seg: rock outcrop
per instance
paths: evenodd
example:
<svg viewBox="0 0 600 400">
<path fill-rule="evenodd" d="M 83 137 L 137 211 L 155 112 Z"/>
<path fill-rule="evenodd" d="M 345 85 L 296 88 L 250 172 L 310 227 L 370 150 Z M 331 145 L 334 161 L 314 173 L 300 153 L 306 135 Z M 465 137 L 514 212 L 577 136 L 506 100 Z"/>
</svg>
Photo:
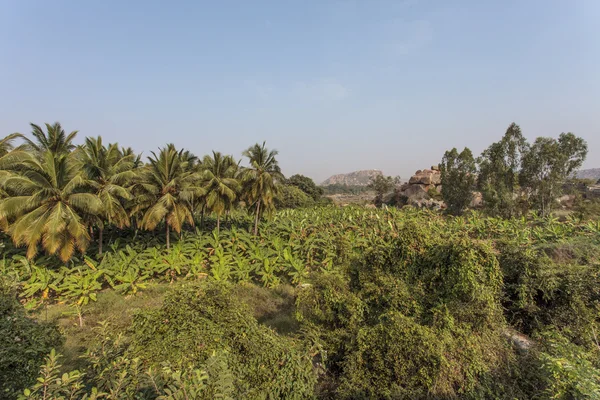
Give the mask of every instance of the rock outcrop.
<svg viewBox="0 0 600 400">
<path fill-rule="evenodd" d="M 600 168 L 591 168 L 593 169 L 578 170 L 574 175 L 576 178 L 581 179 L 597 180 L 600 179 Z"/>
<path fill-rule="evenodd" d="M 441 209 L 445 208 L 445 204 L 441 200 L 440 196 L 441 190 L 441 173 L 438 166 L 432 166 L 431 169 L 418 170 L 409 180 L 406 184 L 402 185 L 393 195 L 404 199 L 407 205 L 423 208 Z"/>
<path fill-rule="evenodd" d="M 371 182 L 371 178 L 381 175 L 383 175 L 381 171 L 377 170 L 362 170 L 349 173 L 333 175 L 327 179 L 321 184 L 322 186 L 335 185 L 360 186 L 367 186 Z"/>
</svg>

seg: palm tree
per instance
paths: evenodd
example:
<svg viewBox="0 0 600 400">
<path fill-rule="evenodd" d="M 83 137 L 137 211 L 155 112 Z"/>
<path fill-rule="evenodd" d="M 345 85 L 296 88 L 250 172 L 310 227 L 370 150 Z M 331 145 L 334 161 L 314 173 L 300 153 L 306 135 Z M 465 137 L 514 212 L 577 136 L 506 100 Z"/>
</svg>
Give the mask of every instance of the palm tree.
<svg viewBox="0 0 600 400">
<path fill-rule="evenodd" d="M 48 254 L 57 254 L 62 261 L 66 262 L 71 258 L 75 248 L 82 252 L 87 248 L 89 241 L 85 218 L 90 215 L 97 215 L 101 210 L 101 203 L 96 195 L 88 192 L 91 187 L 90 183 L 79 172 L 79 166 L 72 153 L 57 155 L 45 150 L 37 156 L 23 151 L 14 151 L 11 165 L 4 165 L 11 172 L 0 177 L 0 187 L 8 193 L 9 197 L 0 200 L 0 219 L 4 218 L 11 222 L 8 231 L 17 246 L 27 245 L 27 258 L 32 258 L 37 254 L 39 242 Z"/>
<path fill-rule="evenodd" d="M 192 226 L 194 222 L 192 217 L 191 204 L 194 199 L 204 194 L 204 190 L 199 185 L 197 173 L 193 170 L 188 168 L 188 161 L 183 159 L 181 151 L 177 151 L 173 145 L 169 145 L 161 149 L 158 155 L 152 152 L 153 156 L 148 158 L 149 164 L 140 171 L 139 182 L 134 186 L 137 194 L 134 212 L 142 212 L 141 227 L 148 230 L 153 230 L 161 221 L 165 220 L 166 238 L 167 248 L 170 248 L 170 227 L 180 234 L 183 225 L 187 220 Z"/>
<path fill-rule="evenodd" d="M 25 138 L 28 144 L 34 152 L 42 153 L 47 150 L 54 154 L 66 154 L 75 148 L 72 142 L 78 132 L 74 131 L 67 135 L 59 122 L 56 122 L 52 125 L 47 123 L 45 124 L 47 132 L 46 134 L 41 127 L 35 124 L 31 123 L 32 131 L 31 133 L 35 140 L 33 141 L 29 139 Z"/>
<path fill-rule="evenodd" d="M 277 191 L 276 181 L 284 179 L 277 161 L 275 157 L 278 153 L 277 149 L 269 151 L 266 147 L 266 142 L 263 142 L 262 146 L 257 143 L 243 152 L 244 156 L 248 157 L 250 166 L 243 170 L 243 182 L 246 196 L 249 204 L 255 207 L 255 214 L 254 235 L 256 236 L 258 232 L 258 224 L 261 213 L 265 210 L 269 211 L 274 208 L 273 201 Z"/>
<path fill-rule="evenodd" d="M 14 157 L 15 153 L 11 153 L 15 148 L 13 144 L 14 140 L 18 138 L 24 139 L 22 135 L 18 133 L 14 133 L 7 136 L 0 140 L 0 177 L 9 175 L 10 171 L 5 170 L 8 166 L 12 165 L 15 160 Z M 0 229 L 4 230 L 8 229 L 8 222 L 6 218 L 0 218 Z M 8 193 L 6 193 L 0 186 L 0 199 L 8 197 Z"/>
<path fill-rule="evenodd" d="M 24 139 L 23 135 L 22 135 L 18 133 L 15 133 L 8 135 L 2 139 L 0 139 L 0 157 L 3 157 L 14 149 L 13 143 L 16 138 Z"/>
<path fill-rule="evenodd" d="M 202 178 L 205 183 L 204 188 L 206 192 L 205 201 L 206 199 L 206 205 L 209 209 L 217 214 L 217 234 L 220 230 L 220 219 L 222 214 L 230 210 L 237 196 L 240 185 L 235 176 L 237 165 L 232 156 L 224 156 L 219 152 L 213 151 L 213 156 L 205 156 L 202 165 L 203 169 Z"/>
<path fill-rule="evenodd" d="M 108 148 L 102 144 L 102 138 L 86 138 L 85 143 L 80 149 L 80 155 L 82 170 L 88 180 L 92 181 L 96 194 L 102 203 L 102 213 L 95 217 L 99 230 L 98 246 L 100 255 L 102 255 L 104 222 L 114 225 L 121 229 L 130 225 L 129 215 L 125 209 L 124 202 L 133 199 L 129 187 L 135 175 L 133 154 L 123 155 L 116 144 L 109 144 Z"/>
<path fill-rule="evenodd" d="M 135 169 L 140 168 L 143 164 L 142 160 L 141 159 L 142 154 L 136 154 L 132 148 L 130 147 L 126 147 L 128 148 L 123 148 L 120 150 L 122 154 L 124 157 L 128 156 L 132 156 L 133 164 L 133 168 Z"/>
</svg>

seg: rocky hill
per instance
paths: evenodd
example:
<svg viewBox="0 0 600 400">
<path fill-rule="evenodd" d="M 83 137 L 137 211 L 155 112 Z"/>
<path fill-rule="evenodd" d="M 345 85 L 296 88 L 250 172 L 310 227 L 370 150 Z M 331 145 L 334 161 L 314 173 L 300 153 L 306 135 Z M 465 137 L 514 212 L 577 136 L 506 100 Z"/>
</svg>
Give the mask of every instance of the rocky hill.
<svg viewBox="0 0 600 400">
<path fill-rule="evenodd" d="M 369 184 L 371 180 L 371 178 L 382 174 L 382 172 L 378 170 L 362 170 L 349 173 L 333 175 L 320 184 L 323 186 L 333 185 L 340 184 L 338 185 L 357 186 L 365 186 Z"/>
<path fill-rule="evenodd" d="M 600 168 L 592 168 L 594 169 L 590 169 L 580 170 L 575 173 L 575 176 L 580 179 L 586 179 L 599 180 L 600 178 Z"/>
</svg>

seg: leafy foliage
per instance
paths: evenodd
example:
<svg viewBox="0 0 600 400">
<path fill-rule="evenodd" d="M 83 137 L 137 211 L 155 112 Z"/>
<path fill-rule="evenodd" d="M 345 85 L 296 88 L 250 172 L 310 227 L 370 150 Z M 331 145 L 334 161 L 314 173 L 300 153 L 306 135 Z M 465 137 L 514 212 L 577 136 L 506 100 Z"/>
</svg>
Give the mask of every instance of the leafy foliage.
<svg viewBox="0 0 600 400">
<path fill-rule="evenodd" d="M 137 315 L 133 328 L 131 355 L 148 360 L 149 364 L 158 365 L 162 362 L 199 364 L 206 362 L 214 352 L 223 352 L 233 373 L 236 398 L 305 398 L 310 396 L 314 389 L 315 379 L 310 358 L 303 354 L 299 345 L 258 324 L 249 311 L 231 297 L 230 289 L 222 284 L 208 282 L 175 291 L 165 301 L 160 310 Z"/>
<path fill-rule="evenodd" d="M 23 308 L 17 300 L 13 289 L 8 286 L 0 276 L 0 340 L 1 344 L 0 349 L 0 398 L 14 398 L 26 387 L 32 384 L 37 376 L 38 368 L 45 355 L 49 353 L 51 349 L 60 345 L 62 341 L 57 328 L 51 324 L 39 323 L 27 317 Z"/>
<path fill-rule="evenodd" d="M 441 171 L 442 197 L 446 203 L 450 212 L 456 214 L 461 214 L 468 207 L 472 200 L 473 195 L 472 193 L 475 186 L 475 177 L 476 167 L 472 152 L 467 147 L 459 154 L 455 147 L 452 150 L 445 153 L 440 166 Z"/>
</svg>

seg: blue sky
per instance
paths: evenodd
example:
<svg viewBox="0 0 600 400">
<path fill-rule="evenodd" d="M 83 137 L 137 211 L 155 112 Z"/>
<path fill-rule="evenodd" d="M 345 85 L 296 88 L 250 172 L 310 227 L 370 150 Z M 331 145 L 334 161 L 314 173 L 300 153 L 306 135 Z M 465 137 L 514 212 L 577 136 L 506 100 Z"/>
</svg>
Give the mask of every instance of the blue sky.
<svg viewBox="0 0 600 400">
<path fill-rule="evenodd" d="M 571 131 L 587 139 L 590 150 L 585 167 L 600 166 L 600 0 L 408 1 L 328 1 L 324 0 L 270 1 L 12 1 L 0 0 L 0 133 L 30 132 L 27 124 L 60 121 L 67 130 L 80 130 L 80 138 L 97 135 L 146 153 L 171 141 L 202 156 L 214 149 L 237 156 L 252 143 L 264 141 L 280 151 L 279 160 L 285 174 L 303 173 L 320 181 L 331 175 L 361 169 L 375 169 L 408 178 L 414 171 L 438 162 L 447 148 L 469 146 L 477 155 L 492 142 L 498 140 L 512 121 L 519 123 L 528 139 Z"/>
</svg>

